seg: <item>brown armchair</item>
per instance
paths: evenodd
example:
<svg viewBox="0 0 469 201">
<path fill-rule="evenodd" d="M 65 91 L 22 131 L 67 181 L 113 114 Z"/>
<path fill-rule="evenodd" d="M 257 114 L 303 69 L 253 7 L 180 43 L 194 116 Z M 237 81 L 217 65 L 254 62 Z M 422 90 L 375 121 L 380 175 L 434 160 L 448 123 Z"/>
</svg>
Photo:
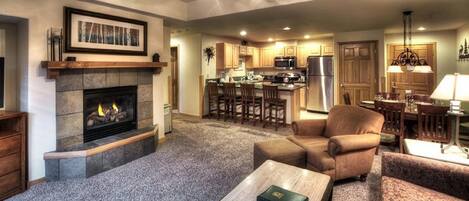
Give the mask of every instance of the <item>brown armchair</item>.
<svg viewBox="0 0 469 201">
<path fill-rule="evenodd" d="M 288 139 L 306 150 L 307 158 L 306 168 L 330 175 L 334 180 L 338 180 L 359 175 L 362 181 L 366 181 L 366 176 L 370 172 L 376 147 L 379 146 L 380 138 L 379 134 L 385 118 L 380 114 L 373 111 L 355 106 L 338 105 L 332 108 L 329 113 L 327 120 L 301 120 L 292 123 L 294 135 L 288 137 Z"/>
</svg>

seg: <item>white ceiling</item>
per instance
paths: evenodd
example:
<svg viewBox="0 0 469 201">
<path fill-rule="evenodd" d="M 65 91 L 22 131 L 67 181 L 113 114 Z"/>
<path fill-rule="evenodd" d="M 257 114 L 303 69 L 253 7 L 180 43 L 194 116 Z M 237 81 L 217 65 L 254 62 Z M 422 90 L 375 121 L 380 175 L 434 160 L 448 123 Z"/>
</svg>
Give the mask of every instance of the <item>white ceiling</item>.
<svg viewBox="0 0 469 201">
<path fill-rule="evenodd" d="M 175 28 L 175 32 L 182 30 L 234 37 L 239 37 L 240 30 L 246 30 L 248 34 L 245 39 L 253 41 L 265 41 L 270 37 L 280 40 L 291 39 L 299 39 L 308 34 L 314 37 L 326 35 L 337 32 L 342 32 L 377 29 L 384 29 L 386 33 L 393 33 L 402 31 L 402 11 L 409 10 L 414 10 L 414 28 L 424 26 L 430 31 L 455 29 L 469 22 L 469 0 L 313 0 L 308 2 L 291 4 L 214 17 L 184 22 L 175 22 L 170 25 Z M 292 30 L 286 32 L 280 29 L 288 25 Z"/>
</svg>

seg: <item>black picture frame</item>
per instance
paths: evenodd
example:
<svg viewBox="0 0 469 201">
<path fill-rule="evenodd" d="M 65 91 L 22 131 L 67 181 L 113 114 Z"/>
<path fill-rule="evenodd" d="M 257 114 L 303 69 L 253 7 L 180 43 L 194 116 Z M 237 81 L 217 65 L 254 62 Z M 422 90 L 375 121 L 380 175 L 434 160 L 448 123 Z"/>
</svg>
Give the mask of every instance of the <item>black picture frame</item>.
<svg viewBox="0 0 469 201">
<path fill-rule="evenodd" d="M 64 48 L 64 52 L 71 53 L 87 53 L 100 54 L 123 55 L 130 55 L 147 56 L 148 54 L 147 32 L 148 32 L 147 22 L 133 19 L 110 15 L 94 12 L 68 7 L 64 7 L 64 18 L 65 36 L 64 34 L 65 41 Z M 118 22 L 124 22 L 143 26 L 143 51 L 124 50 L 112 49 L 93 48 L 73 47 L 71 39 L 72 14 L 74 14 L 99 18 L 110 20 Z"/>
</svg>

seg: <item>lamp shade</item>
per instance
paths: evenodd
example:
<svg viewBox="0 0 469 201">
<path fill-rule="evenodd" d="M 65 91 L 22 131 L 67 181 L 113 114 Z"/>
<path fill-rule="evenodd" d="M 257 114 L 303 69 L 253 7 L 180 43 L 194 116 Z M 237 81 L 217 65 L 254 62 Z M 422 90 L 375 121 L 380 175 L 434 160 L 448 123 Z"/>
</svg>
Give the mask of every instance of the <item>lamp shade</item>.
<svg viewBox="0 0 469 201">
<path fill-rule="evenodd" d="M 456 73 L 455 74 L 451 74 L 445 75 L 445 76 L 434 91 L 431 96 L 432 99 L 443 100 L 452 100 L 465 101 L 469 101 L 469 75 L 463 75 Z"/>
<path fill-rule="evenodd" d="M 402 68 L 401 70 L 401 66 L 397 65 L 390 65 L 387 70 L 388 73 L 403 73 Z"/>
</svg>

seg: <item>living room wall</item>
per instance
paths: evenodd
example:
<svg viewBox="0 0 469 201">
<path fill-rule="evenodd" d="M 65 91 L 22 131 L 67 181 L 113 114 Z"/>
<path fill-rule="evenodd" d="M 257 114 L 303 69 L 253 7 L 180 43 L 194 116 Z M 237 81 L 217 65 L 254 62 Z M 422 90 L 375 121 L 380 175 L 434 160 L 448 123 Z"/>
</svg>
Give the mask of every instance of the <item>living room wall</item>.
<svg viewBox="0 0 469 201">
<path fill-rule="evenodd" d="M 148 56 L 133 56 L 111 55 L 85 54 L 64 54 L 64 58 L 68 56 L 75 56 L 79 60 L 108 61 L 151 61 L 151 57 L 153 53 L 158 52 L 162 55 L 162 59 L 168 58 L 166 51 L 163 51 L 164 41 L 170 38 L 164 38 L 163 19 L 156 17 L 118 9 L 96 4 L 91 2 L 87 2 L 72 0 L 43 0 L 39 1 L 27 0 L 4 0 L 0 2 L 0 15 L 10 16 L 23 18 L 27 20 L 28 27 L 17 30 L 20 31 L 28 31 L 27 38 L 27 52 L 28 58 L 26 64 L 26 72 L 23 72 L 20 81 L 21 89 L 26 90 L 21 92 L 21 97 L 28 100 L 20 100 L 21 104 L 21 109 L 29 113 L 28 153 L 29 163 L 29 181 L 43 178 L 45 173 L 44 166 L 43 153 L 56 150 L 56 121 L 55 116 L 56 112 L 55 85 L 55 80 L 46 79 L 46 71 L 40 67 L 40 62 L 47 59 L 47 51 L 46 34 L 48 29 L 52 27 L 63 27 L 63 7 L 66 6 L 141 20 L 148 22 Z M 164 88 L 167 84 L 166 77 L 159 75 L 153 76 L 154 86 L 154 123 L 158 124 L 162 129 L 164 125 L 163 108 L 164 98 L 163 94 Z M 160 137 L 164 136 L 164 131 L 160 128 L 159 133 Z M 20 36 L 25 33 L 19 33 Z M 164 72 L 169 69 L 163 69 Z"/>
</svg>

